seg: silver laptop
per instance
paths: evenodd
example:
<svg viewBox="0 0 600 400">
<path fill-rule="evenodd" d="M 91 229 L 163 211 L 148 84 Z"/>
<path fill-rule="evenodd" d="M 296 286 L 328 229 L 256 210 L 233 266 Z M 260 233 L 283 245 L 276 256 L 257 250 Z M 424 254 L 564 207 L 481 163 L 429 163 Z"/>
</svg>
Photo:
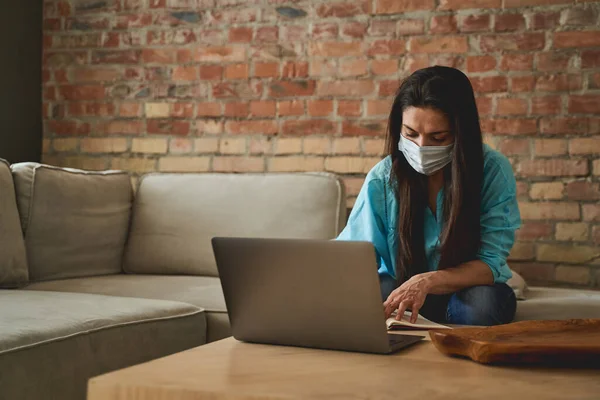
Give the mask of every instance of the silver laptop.
<svg viewBox="0 0 600 400">
<path fill-rule="evenodd" d="M 374 247 L 370 242 L 287 239 L 212 238 L 212 244 L 229 315 L 233 336 L 238 340 L 248 342 L 385 354 L 391 353 L 420 341 L 422 336 L 387 334 L 377 271 Z"/>
</svg>

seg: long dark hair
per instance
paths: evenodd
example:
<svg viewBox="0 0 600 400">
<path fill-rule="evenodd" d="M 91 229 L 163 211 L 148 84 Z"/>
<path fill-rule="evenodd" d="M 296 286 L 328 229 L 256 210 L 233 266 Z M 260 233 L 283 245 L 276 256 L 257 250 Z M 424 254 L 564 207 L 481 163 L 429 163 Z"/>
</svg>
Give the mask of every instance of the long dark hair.
<svg viewBox="0 0 600 400">
<path fill-rule="evenodd" d="M 424 238 L 424 213 L 428 203 L 427 177 L 415 171 L 408 163 L 398 147 L 401 133 L 403 111 L 409 107 L 428 107 L 441 111 L 448 117 L 455 140 L 452 162 L 444 168 L 444 179 L 443 228 L 440 239 L 439 260 L 438 269 L 450 268 L 475 259 L 480 246 L 480 198 L 483 176 L 483 144 L 479 118 L 472 86 L 467 76 L 455 68 L 436 66 L 416 71 L 403 81 L 397 93 L 389 116 L 387 144 L 388 152 L 392 159 L 391 183 L 395 189 L 399 206 L 398 227 L 397 277 L 400 282 L 416 274 L 427 271 Z"/>
</svg>

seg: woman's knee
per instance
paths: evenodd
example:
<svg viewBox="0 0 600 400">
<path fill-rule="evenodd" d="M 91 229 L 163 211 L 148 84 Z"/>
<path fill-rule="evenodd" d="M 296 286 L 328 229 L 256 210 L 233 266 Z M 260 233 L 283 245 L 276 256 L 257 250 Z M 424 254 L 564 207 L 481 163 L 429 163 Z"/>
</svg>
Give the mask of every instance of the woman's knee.
<svg viewBox="0 0 600 400">
<path fill-rule="evenodd" d="M 513 290 L 507 284 L 497 284 L 490 286 L 476 286 L 459 291 L 452 296 L 449 302 L 447 312 L 447 317 L 448 323 L 455 324 L 489 326 L 509 323 L 513 320 L 516 309 L 516 297 Z"/>
</svg>

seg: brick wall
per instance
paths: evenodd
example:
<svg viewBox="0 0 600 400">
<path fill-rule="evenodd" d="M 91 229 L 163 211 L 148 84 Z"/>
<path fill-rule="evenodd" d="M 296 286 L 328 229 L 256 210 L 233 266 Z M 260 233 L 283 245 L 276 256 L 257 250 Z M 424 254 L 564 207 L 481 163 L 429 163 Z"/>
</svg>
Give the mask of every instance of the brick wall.
<svg viewBox="0 0 600 400">
<path fill-rule="evenodd" d="M 51 0 L 45 2 L 43 90 L 44 134 L 44 161 L 51 164 L 92 169 L 119 168 L 138 174 L 150 171 L 331 171 L 345 176 L 351 206 L 367 171 L 382 157 L 387 113 L 399 80 L 415 69 L 434 64 L 457 66 L 469 75 L 476 90 L 486 142 L 510 157 L 516 171 L 524 225 L 510 263 L 530 280 L 600 287 L 600 2 L 553 0 L 365 0 L 346 1 L 256 0 Z"/>
</svg>

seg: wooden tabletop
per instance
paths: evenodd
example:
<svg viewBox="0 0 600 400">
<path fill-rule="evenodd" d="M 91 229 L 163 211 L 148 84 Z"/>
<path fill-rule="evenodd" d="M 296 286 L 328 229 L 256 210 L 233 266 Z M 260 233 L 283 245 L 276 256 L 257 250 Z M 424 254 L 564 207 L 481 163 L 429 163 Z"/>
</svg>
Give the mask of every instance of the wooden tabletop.
<svg viewBox="0 0 600 400">
<path fill-rule="evenodd" d="M 88 400 L 192 400 L 209 399 L 213 400 L 272 399 L 414 399 L 427 400 L 459 398 L 464 399 L 592 399 L 600 399 L 600 374 L 598 370 L 552 369 L 484 366 L 465 359 L 452 358 L 441 354 L 426 340 L 392 355 L 376 355 L 241 343 L 232 338 L 223 340 L 150 362 L 93 378 L 88 385 Z"/>
</svg>

